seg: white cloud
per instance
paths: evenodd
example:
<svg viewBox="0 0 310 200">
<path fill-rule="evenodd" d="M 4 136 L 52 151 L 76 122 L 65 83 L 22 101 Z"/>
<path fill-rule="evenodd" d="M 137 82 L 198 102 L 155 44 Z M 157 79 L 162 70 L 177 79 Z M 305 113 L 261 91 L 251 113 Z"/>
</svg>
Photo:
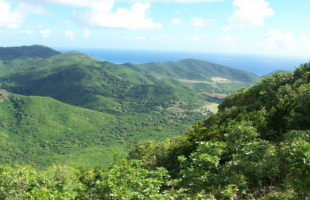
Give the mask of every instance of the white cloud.
<svg viewBox="0 0 310 200">
<path fill-rule="evenodd" d="M 48 38 L 52 31 L 51 29 L 46 29 L 44 30 L 40 30 L 39 33 L 43 36 L 41 37 L 45 39 Z"/>
<path fill-rule="evenodd" d="M 7 28 L 14 29 L 19 28 L 21 24 L 23 24 L 26 18 L 26 16 L 17 9 L 16 9 L 13 11 L 11 11 L 11 7 L 10 4 L 0 0 L 0 28 Z"/>
<path fill-rule="evenodd" d="M 274 15 L 274 11 L 270 8 L 269 7 L 269 3 L 268 3 L 263 0 L 236 0 L 233 2 L 233 6 L 238 8 L 237 9 L 234 13 L 231 19 L 229 20 L 232 26 L 243 27 L 252 27 L 259 26 L 263 25 L 263 20 L 268 17 L 270 17 Z"/>
<path fill-rule="evenodd" d="M 269 46 L 275 46 L 279 48 L 286 48 L 291 47 L 295 45 L 294 37 L 293 34 L 290 33 L 282 34 L 280 29 L 276 29 L 268 32 L 264 37 L 263 43 Z"/>
<path fill-rule="evenodd" d="M 22 29 L 20 32 L 21 34 L 25 34 L 31 37 L 32 35 L 36 33 L 36 31 L 34 30 L 30 30 L 22 31 Z"/>
<path fill-rule="evenodd" d="M 230 35 L 231 34 L 226 34 L 225 36 L 221 36 L 219 33 L 216 37 L 217 40 L 221 43 L 230 44 L 235 43 L 235 38 Z"/>
<path fill-rule="evenodd" d="M 132 5 L 130 10 L 121 8 L 117 8 L 116 12 L 112 13 L 111 11 L 114 5 L 114 0 L 109 0 L 92 5 L 91 10 L 87 10 L 86 12 L 75 12 L 72 17 L 81 25 L 97 27 L 114 28 L 121 28 L 134 30 L 143 29 L 162 29 L 162 25 L 159 23 L 154 23 L 151 18 L 146 18 L 146 12 L 150 7 L 150 3 L 136 3 Z"/>
<path fill-rule="evenodd" d="M 221 30 L 225 32 L 230 30 L 232 28 L 229 26 L 224 26 L 226 27 L 222 26 L 221 29 Z"/>
<path fill-rule="evenodd" d="M 38 7 L 27 5 L 23 3 L 19 3 L 14 9 L 15 10 L 11 9 L 11 5 L 8 3 L 1 0 L 0 1 L 0 28 L 2 28 L 15 29 L 20 28 L 21 25 L 25 23 L 28 14 L 45 14 L 45 11 L 43 7 Z"/>
<path fill-rule="evenodd" d="M 90 31 L 87 29 L 85 29 L 83 35 L 84 39 L 88 38 L 90 34 Z"/>
<path fill-rule="evenodd" d="M 38 4 L 45 5 L 45 4 L 58 5 L 70 7 L 92 7 L 93 4 L 97 4 L 104 1 L 100 0 L 54 0 L 10 0 L 16 2 L 20 2 L 38 5 Z M 137 2 L 144 3 L 158 2 L 171 3 L 191 4 L 196 3 L 212 2 L 219 1 L 224 1 L 222 0 L 115 0 L 118 2 L 122 2 L 133 3 Z"/>
<path fill-rule="evenodd" d="M 181 18 L 175 18 L 169 23 L 173 25 L 181 24 L 182 23 Z"/>
<path fill-rule="evenodd" d="M 74 34 L 71 30 L 67 30 L 66 32 L 65 30 L 65 35 L 63 37 L 70 39 L 70 40 L 74 40 L 75 39 Z"/>
<path fill-rule="evenodd" d="M 208 2 L 223 1 L 221 0 L 152 0 L 155 1 L 161 1 L 175 3 L 183 3 L 188 4 L 199 3 Z"/>
<path fill-rule="evenodd" d="M 48 14 L 50 13 L 46 12 L 44 8 L 40 6 L 39 7 L 37 6 L 28 5 L 24 3 L 21 3 L 17 5 L 16 10 L 18 12 L 23 14 L 24 15 L 30 14 L 34 14 L 41 15 Z"/>
<path fill-rule="evenodd" d="M 39 29 L 43 28 L 44 26 L 43 25 L 39 25 Z"/>
<path fill-rule="evenodd" d="M 192 21 L 192 25 L 200 27 L 207 25 L 211 25 L 214 24 L 215 20 L 214 19 L 210 19 L 196 18 L 192 18 L 191 21 Z"/>
<path fill-rule="evenodd" d="M 302 39 L 305 44 L 310 45 L 310 41 L 306 35 L 302 33 L 301 36 Z"/>
</svg>

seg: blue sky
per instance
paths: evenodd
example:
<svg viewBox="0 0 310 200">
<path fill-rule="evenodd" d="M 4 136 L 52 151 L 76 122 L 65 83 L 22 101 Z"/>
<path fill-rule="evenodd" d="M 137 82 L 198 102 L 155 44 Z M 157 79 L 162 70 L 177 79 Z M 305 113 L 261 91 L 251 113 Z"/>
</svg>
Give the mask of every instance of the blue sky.
<svg viewBox="0 0 310 200">
<path fill-rule="evenodd" d="M 0 0 L 0 47 L 41 44 L 56 48 L 62 47 L 73 48 L 107 48 L 130 49 L 172 50 L 235 53 L 262 54 L 289 56 L 295 56 L 308 57 L 310 50 L 310 28 L 309 24 L 310 14 L 310 0 L 300 0 L 296 1 L 288 0 L 87 0 Z"/>
</svg>

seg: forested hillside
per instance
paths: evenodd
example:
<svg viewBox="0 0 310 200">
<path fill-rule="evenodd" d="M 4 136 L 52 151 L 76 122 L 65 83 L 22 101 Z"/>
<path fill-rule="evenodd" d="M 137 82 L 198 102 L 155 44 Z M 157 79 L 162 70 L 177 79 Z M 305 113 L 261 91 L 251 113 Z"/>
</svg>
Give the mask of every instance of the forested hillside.
<svg viewBox="0 0 310 200">
<path fill-rule="evenodd" d="M 229 89 L 222 87 L 219 82 L 212 85 L 203 83 L 189 83 L 149 73 L 140 73 L 123 65 L 119 65 L 108 62 L 100 62 L 80 53 L 61 53 L 47 47 L 38 45 L 20 47 L 2 48 L 0 52 L 2 58 L 0 62 L 0 90 L 8 96 L 0 102 L 1 112 L 1 131 L 3 135 L 3 144 L 0 151 L 0 164 L 11 163 L 31 164 L 41 169 L 50 166 L 54 163 L 74 166 L 93 167 L 107 165 L 113 162 L 113 152 L 117 152 L 121 156 L 127 155 L 128 149 L 138 142 L 145 140 L 153 140 L 160 141 L 180 135 L 196 121 L 201 121 L 217 112 L 216 104 L 223 100 L 212 94 L 208 96 L 204 92 L 214 92 L 225 95 L 236 88 L 241 87 L 245 83 L 232 83 Z"/>
<path fill-rule="evenodd" d="M 219 77 L 226 78 L 233 81 L 239 81 L 247 83 L 251 83 L 253 84 L 260 80 L 260 77 L 256 75 L 246 71 L 232 68 L 225 66 L 209 62 L 193 59 L 186 59 L 176 62 L 155 62 L 140 64 L 129 63 L 125 63 L 124 65 L 136 71 L 141 72 L 147 74 L 154 74 L 168 77 L 172 78 L 194 80 L 201 80 L 199 81 L 206 80 L 211 81 L 213 77 Z"/>
<path fill-rule="evenodd" d="M 73 168 L 66 166 L 54 166 L 44 171 L 37 171 L 31 167 L 15 165 L 11 166 L 5 165 L 0 168 L 1 197 L 51 199 L 55 198 L 98 199 L 309 199 L 310 183 L 310 141 L 309 137 L 310 111 L 310 62 L 296 68 L 295 72 L 277 73 L 266 78 L 248 89 L 242 89 L 226 97 L 219 107 L 219 112 L 200 123 L 197 123 L 183 135 L 162 142 L 154 141 L 147 141 L 141 142 L 131 149 L 127 158 L 119 158 L 115 155 L 113 164 L 106 168 L 87 169 L 83 168 Z"/>
<path fill-rule="evenodd" d="M 46 58 L 51 56 L 60 54 L 62 52 L 59 52 L 48 47 L 41 45 L 34 45 L 30 46 L 12 47 L 5 47 L 7 48 L 0 47 L 0 60 L 7 61 L 18 59 L 38 58 Z"/>
<path fill-rule="evenodd" d="M 152 109 L 152 107 L 145 107 L 146 103 L 167 106 L 171 105 L 171 101 L 182 101 L 186 104 L 193 105 L 194 97 L 201 100 L 201 102 L 211 99 L 197 93 L 188 84 L 176 81 L 163 77 L 159 79 L 151 75 L 142 74 L 121 65 L 117 65 L 109 62 L 99 62 L 85 55 L 67 53 L 54 56 L 45 59 L 27 60 L 14 60 L 10 62 L 0 63 L 0 80 L 2 88 L 14 93 L 25 95 L 48 96 L 68 104 L 74 105 L 99 111 L 113 113 L 121 111 L 126 113 L 128 105 L 133 102 L 127 100 L 134 95 L 139 98 L 134 101 L 141 104 L 139 110 Z M 145 88 L 154 88 L 155 86 L 158 90 L 150 90 Z M 162 91 L 160 95 L 155 91 Z M 212 87 L 213 86 L 207 86 L 206 89 Z M 115 109 L 120 106 L 122 109 Z M 150 97 L 146 99 L 141 97 Z M 215 88 L 214 90 L 221 92 Z"/>
<path fill-rule="evenodd" d="M 174 110 L 159 109 L 151 115 L 132 111 L 132 114 L 124 115 L 105 113 L 65 104 L 48 97 L 29 96 L 25 96 L 9 93 L 4 90 L 0 90 L 0 164 L 13 163 L 30 164 L 34 165 L 38 168 L 45 168 L 54 164 L 67 164 L 73 166 L 93 167 L 100 166 L 105 166 L 113 162 L 113 152 L 117 153 L 121 156 L 127 155 L 128 148 L 130 148 L 139 141 L 146 140 L 155 140 L 159 141 L 182 134 L 185 129 L 193 122 L 205 117 L 200 112 L 194 111 L 187 111 L 181 114 Z"/>
</svg>

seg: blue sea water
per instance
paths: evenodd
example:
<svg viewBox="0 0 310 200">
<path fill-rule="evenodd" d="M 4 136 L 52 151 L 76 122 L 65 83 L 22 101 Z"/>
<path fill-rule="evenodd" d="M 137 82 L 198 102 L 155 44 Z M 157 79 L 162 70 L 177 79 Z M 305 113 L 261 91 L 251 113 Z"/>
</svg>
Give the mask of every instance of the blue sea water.
<svg viewBox="0 0 310 200">
<path fill-rule="evenodd" d="M 54 48 L 60 51 L 68 51 L 75 50 L 88 55 L 103 59 L 103 60 L 118 64 L 122 64 L 128 62 L 137 63 L 162 62 L 171 61 L 175 62 L 183 59 L 192 58 L 207 61 L 214 63 L 219 64 L 238 69 L 242 69 L 253 73 L 259 75 L 263 75 L 267 74 L 276 70 L 287 70 L 292 71 L 302 63 L 308 62 L 310 58 L 279 56 L 256 55 L 244 54 L 213 53 L 203 52 L 170 51 L 146 50 L 138 50 L 116 49 L 89 49 L 83 48 L 80 49 L 76 48 L 74 49 Z"/>
</svg>

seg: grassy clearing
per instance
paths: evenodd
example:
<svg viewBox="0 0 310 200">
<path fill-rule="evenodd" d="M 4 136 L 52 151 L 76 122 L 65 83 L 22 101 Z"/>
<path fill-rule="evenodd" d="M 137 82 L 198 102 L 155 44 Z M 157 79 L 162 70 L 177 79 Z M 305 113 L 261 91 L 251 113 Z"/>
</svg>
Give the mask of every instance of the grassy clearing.
<svg viewBox="0 0 310 200">
<path fill-rule="evenodd" d="M 200 108 L 194 111 L 196 111 L 202 113 L 204 115 L 216 114 L 218 111 L 218 105 L 220 104 L 212 103 L 208 103 L 204 105 Z"/>
</svg>

